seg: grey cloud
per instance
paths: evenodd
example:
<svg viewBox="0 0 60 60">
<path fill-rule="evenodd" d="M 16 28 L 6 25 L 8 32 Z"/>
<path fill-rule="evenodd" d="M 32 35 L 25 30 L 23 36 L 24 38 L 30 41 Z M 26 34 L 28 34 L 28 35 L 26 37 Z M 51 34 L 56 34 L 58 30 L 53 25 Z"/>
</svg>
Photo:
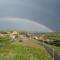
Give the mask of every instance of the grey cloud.
<svg viewBox="0 0 60 60">
<path fill-rule="evenodd" d="M 21 17 L 30 19 L 38 22 L 48 26 L 49 27 L 53 29 L 59 30 L 58 26 L 59 28 L 60 26 L 60 24 L 57 23 L 60 23 L 59 18 L 60 20 L 60 0 L 0 0 L 0 16 L 10 16 Z M 57 26 L 57 24 L 58 24 L 58 25 Z M 55 26 L 56 26 L 56 27 L 55 28 Z"/>
</svg>

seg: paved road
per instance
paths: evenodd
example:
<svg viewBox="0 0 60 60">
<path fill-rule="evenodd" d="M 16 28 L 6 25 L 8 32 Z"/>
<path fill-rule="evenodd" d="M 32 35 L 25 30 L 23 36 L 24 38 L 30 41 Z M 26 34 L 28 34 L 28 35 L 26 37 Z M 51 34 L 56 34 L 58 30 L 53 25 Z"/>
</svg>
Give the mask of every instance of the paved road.
<svg viewBox="0 0 60 60">
<path fill-rule="evenodd" d="M 43 43 L 45 44 L 41 44 L 47 51 L 53 59 L 54 60 L 60 60 L 60 56 L 54 51 L 55 50 L 47 46 L 47 44 Z"/>
<path fill-rule="evenodd" d="M 45 44 L 44 43 L 44 47 L 53 59 L 54 60 L 60 60 L 60 56 L 54 51 L 55 50 L 49 47 Z"/>
</svg>

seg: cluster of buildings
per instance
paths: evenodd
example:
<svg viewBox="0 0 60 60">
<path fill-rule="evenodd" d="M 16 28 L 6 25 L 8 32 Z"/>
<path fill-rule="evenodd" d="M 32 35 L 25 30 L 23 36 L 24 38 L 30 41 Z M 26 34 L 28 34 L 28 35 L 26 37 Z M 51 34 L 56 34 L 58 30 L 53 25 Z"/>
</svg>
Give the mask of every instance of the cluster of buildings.
<svg viewBox="0 0 60 60">
<path fill-rule="evenodd" d="M 38 40 L 50 40 L 47 38 L 48 37 L 43 34 L 38 37 L 37 35 L 34 35 L 30 33 L 23 34 L 19 34 L 19 32 L 14 31 L 12 32 L 7 32 L 7 34 L 1 34 L 0 32 L 0 36 L 8 35 L 7 36 L 9 37 L 10 41 L 17 40 L 15 39 L 20 40 L 25 40 L 23 41 L 35 39 Z"/>
</svg>

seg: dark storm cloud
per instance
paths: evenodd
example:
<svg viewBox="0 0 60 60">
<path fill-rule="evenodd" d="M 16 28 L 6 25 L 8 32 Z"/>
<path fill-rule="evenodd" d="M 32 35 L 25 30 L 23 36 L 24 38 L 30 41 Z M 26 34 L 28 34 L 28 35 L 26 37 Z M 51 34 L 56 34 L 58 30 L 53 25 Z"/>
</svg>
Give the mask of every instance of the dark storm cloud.
<svg viewBox="0 0 60 60">
<path fill-rule="evenodd" d="M 6 16 L 20 17 L 26 18 L 36 21 L 45 25 L 55 30 L 60 30 L 60 0 L 0 0 L 0 16 L 4 16 L 8 17 Z"/>
</svg>

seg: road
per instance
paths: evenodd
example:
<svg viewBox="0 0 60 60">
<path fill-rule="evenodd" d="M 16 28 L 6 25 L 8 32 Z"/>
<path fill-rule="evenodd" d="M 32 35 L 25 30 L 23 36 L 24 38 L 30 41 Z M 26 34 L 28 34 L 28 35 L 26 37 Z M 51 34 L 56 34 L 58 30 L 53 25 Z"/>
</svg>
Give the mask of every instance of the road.
<svg viewBox="0 0 60 60">
<path fill-rule="evenodd" d="M 47 46 L 47 44 L 43 43 L 44 44 L 40 44 L 43 46 L 53 59 L 54 60 L 60 60 L 60 56 L 54 51 L 55 50 Z"/>
</svg>

